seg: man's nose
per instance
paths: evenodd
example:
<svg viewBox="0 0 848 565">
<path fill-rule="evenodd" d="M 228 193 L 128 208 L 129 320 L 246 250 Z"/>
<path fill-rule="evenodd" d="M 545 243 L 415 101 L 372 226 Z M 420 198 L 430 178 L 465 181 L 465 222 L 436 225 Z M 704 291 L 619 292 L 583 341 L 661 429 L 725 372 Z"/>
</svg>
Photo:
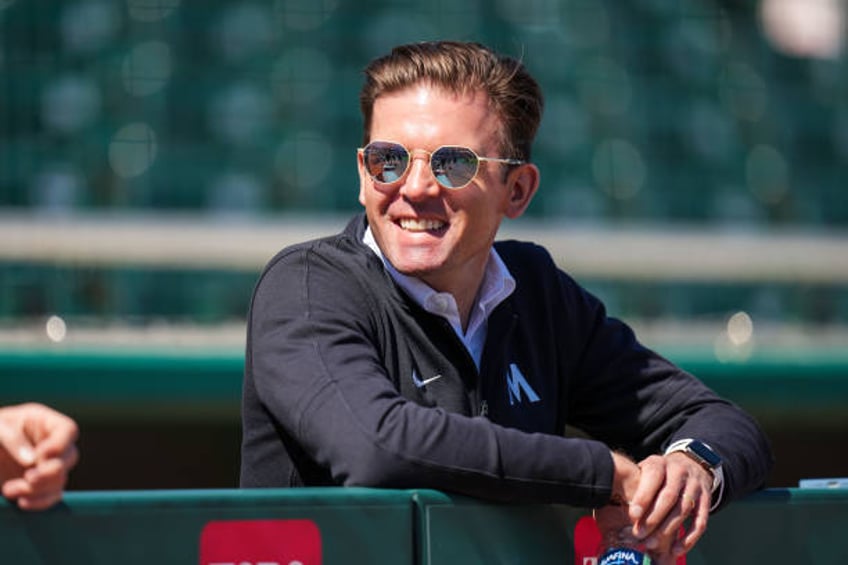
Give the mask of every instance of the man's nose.
<svg viewBox="0 0 848 565">
<path fill-rule="evenodd" d="M 413 200 L 428 198 L 438 195 L 440 188 L 432 172 L 430 165 L 430 155 L 422 151 L 413 153 L 411 157 L 410 170 L 401 188 L 403 195 Z"/>
</svg>

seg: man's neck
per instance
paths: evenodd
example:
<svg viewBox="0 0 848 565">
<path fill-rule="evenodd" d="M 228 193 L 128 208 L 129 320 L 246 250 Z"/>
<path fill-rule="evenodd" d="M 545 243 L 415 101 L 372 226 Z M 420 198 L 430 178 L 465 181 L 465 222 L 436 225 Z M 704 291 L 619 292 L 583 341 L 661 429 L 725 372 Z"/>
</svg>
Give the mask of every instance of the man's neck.
<svg viewBox="0 0 848 565">
<path fill-rule="evenodd" d="M 451 307 L 452 325 L 463 335 L 475 330 L 469 326 L 484 322 L 493 308 L 513 292 L 515 285 L 515 281 L 496 251 L 492 250 L 488 258 L 473 272 L 475 276 L 466 278 L 463 284 L 449 284 L 437 279 L 405 275 L 397 271 L 385 257 L 379 247 L 370 230 L 367 228 L 362 241 L 382 260 L 392 277 L 417 302 L 427 309 L 425 303 L 431 293 L 450 293 L 457 310 Z M 474 314 L 478 301 L 482 301 L 480 317 L 476 323 Z M 442 308 L 433 307 L 436 311 Z"/>
<path fill-rule="evenodd" d="M 434 277 L 422 276 L 418 278 L 438 292 L 450 293 L 456 302 L 462 328 L 464 333 L 468 328 L 472 309 L 476 303 L 485 273 L 486 263 L 480 265 L 464 265 L 461 280 L 452 273 L 454 277 Z"/>
</svg>

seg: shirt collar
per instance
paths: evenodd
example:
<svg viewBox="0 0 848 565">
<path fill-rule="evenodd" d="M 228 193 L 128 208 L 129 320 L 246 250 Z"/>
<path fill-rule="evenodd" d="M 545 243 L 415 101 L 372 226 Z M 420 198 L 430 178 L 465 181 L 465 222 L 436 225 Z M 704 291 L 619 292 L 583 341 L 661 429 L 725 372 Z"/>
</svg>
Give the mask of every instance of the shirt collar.
<svg viewBox="0 0 848 565">
<path fill-rule="evenodd" d="M 494 248 L 490 252 L 480 289 L 469 319 L 467 330 L 463 333 L 455 299 L 451 294 L 444 292 L 437 292 L 421 280 L 401 273 L 386 259 L 378 245 L 369 226 L 365 230 L 363 241 L 382 261 L 393 280 L 418 304 L 428 312 L 442 316 L 449 321 L 458 335 L 472 336 L 487 320 L 492 311 L 512 293 L 516 286 L 516 281 Z"/>
</svg>

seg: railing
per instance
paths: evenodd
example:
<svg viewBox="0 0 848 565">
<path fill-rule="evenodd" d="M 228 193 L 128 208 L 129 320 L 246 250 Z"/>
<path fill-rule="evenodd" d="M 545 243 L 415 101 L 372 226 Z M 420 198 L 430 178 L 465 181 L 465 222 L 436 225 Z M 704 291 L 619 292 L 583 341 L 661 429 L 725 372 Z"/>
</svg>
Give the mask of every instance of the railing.
<svg viewBox="0 0 848 565">
<path fill-rule="evenodd" d="M 67 494 L 62 504 L 42 513 L 25 513 L 0 500 L 0 560 L 4 563 L 29 564 L 133 564 L 197 563 L 205 565 L 276 563 L 280 565 L 387 564 L 517 563 L 590 565 L 594 560 L 579 549 L 586 541 L 587 510 L 555 505 L 495 505 L 433 491 L 330 488 L 313 489 L 78 492 Z M 842 542 L 848 519 L 848 490 L 770 489 L 736 502 L 712 517 L 707 533 L 685 560 L 688 565 L 728 563 L 786 563 L 843 564 L 848 562 L 848 545 Z"/>
</svg>

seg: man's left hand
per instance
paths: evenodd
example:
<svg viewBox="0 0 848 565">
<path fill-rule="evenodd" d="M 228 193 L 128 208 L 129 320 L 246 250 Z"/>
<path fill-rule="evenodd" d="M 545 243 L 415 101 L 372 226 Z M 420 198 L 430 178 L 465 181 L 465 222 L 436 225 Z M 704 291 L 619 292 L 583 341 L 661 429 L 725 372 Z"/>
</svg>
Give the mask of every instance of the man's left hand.
<svg viewBox="0 0 848 565">
<path fill-rule="evenodd" d="M 633 534 L 644 542 L 646 548 L 660 564 L 673 563 L 675 558 L 691 550 L 706 530 L 711 505 L 713 480 L 710 473 L 684 453 L 675 452 L 664 456 L 651 456 L 638 463 L 641 470 L 640 481 L 635 494 L 629 502 L 628 513 L 633 525 Z M 677 539 L 681 527 L 686 528 L 682 537 Z"/>
</svg>

